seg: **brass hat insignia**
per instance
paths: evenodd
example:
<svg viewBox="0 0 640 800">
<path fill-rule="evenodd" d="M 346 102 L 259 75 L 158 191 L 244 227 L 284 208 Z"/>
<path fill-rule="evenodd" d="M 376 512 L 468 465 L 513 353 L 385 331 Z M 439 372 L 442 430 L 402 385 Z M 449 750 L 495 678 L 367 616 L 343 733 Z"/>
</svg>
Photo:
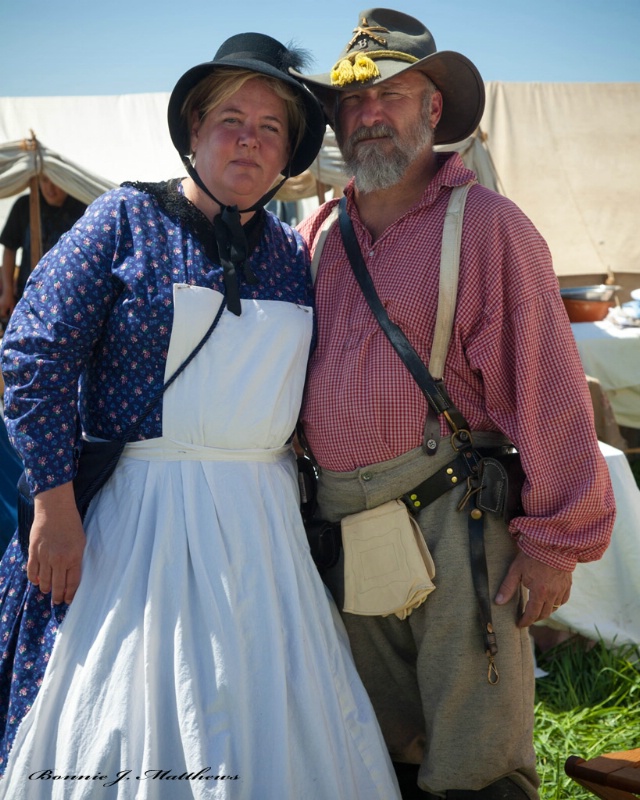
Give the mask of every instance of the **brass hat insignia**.
<svg viewBox="0 0 640 800">
<path fill-rule="evenodd" d="M 361 25 L 357 27 L 353 30 L 354 35 L 347 45 L 345 49 L 349 50 L 357 44 L 360 48 L 365 48 L 367 43 L 363 37 L 367 37 L 371 39 L 381 46 L 387 45 L 387 40 L 376 33 L 389 33 L 388 29 L 381 26 L 369 26 L 367 19 L 363 16 Z"/>
</svg>

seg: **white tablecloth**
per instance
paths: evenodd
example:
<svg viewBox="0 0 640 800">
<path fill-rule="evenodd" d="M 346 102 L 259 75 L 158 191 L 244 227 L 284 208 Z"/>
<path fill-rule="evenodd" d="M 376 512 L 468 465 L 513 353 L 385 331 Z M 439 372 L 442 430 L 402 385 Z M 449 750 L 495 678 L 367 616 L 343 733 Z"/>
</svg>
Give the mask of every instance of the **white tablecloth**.
<svg viewBox="0 0 640 800">
<path fill-rule="evenodd" d="M 610 545 L 601 560 L 578 565 L 574 573 L 570 599 L 544 623 L 552 627 L 571 631 L 592 639 L 602 638 L 607 645 L 631 643 L 640 644 L 640 493 L 624 453 L 604 443 L 599 444 L 609 468 L 617 506 L 617 516 Z"/>
<path fill-rule="evenodd" d="M 618 424 L 640 429 L 640 327 L 620 328 L 607 320 L 599 322 L 589 323 L 575 323 L 571 325 L 585 373 L 598 379 L 609 400 Z"/>
</svg>

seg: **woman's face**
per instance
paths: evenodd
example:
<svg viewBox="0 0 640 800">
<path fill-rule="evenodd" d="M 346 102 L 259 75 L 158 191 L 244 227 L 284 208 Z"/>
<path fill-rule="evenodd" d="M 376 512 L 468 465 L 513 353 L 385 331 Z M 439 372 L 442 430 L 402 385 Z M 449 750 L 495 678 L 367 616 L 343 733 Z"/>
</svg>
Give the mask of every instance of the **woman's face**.
<svg viewBox="0 0 640 800">
<path fill-rule="evenodd" d="M 222 203 L 248 208 L 267 192 L 287 163 L 289 156 L 289 136 L 286 103 L 259 79 L 250 79 L 229 98 L 213 109 L 201 120 L 194 114 L 191 132 L 191 144 L 197 171 L 207 187 Z"/>
</svg>

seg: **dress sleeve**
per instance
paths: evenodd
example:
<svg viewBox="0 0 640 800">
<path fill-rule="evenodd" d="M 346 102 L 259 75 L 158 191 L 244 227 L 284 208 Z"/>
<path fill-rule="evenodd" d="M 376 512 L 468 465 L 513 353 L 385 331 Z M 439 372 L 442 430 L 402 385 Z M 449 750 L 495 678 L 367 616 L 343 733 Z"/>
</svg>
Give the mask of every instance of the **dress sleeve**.
<svg viewBox="0 0 640 800">
<path fill-rule="evenodd" d="M 34 494 L 72 480 L 75 474 L 74 451 L 79 432 L 78 389 L 80 376 L 101 334 L 106 318 L 121 289 L 121 283 L 111 275 L 125 221 L 116 190 L 104 195 L 92 204 L 80 220 L 37 265 L 11 317 L 2 342 L 2 368 L 5 381 L 5 419 L 12 442 L 23 460 L 29 485 Z"/>
<path fill-rule="evenodd" d="M 592 407 L 584 373 L 570 325 L 560 297 L 547 245 L 527 219 L 514 213 L 502 235 L 493 238 L 506 244 L 493 248 L 493 262 L 483 266 L 494 278 L 483 301 L 485 315 L 482 327 L 469 346 L 469 357 L 474 368 L 480 372 L 485 391 L 486 410 L 493 423 L 513 441 L 520 452 L 526 477 L 522 500 L 527 515 L 513 519 L 509 530 L 525 553 L 551 566 L 571 571 L 578 562 L 600 559 L 609 542 L 615 516 L 615 504 L 608 469 L 599 448 L 593 422 Z"/>
<path fill-rule="evenodd" d="M 297 231 L 292 230 L 292 238 L 295 249 L 294 258 L 297 273 L 302 276 L 303 292 L 304 297 L 303 304 L 313 308 L 314 306 L 314 300 L 313 283 L 311 275 L 311 261 L 309 251 L 306 243 L 302 236 Z"/>
</svg>

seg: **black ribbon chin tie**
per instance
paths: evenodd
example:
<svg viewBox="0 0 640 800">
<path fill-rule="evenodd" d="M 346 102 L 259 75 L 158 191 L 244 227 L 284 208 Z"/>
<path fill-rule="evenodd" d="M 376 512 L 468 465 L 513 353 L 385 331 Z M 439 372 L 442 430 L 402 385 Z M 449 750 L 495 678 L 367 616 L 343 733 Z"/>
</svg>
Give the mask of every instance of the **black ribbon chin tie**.
<svg viewBox="0 0 640 800">
<path fill-rule="evenodd" d="M 222 212 L 214 217 L 213 222 L 224 279 L 228 310 L 237 316 L 241 315 L 240 288 L 240 278 L 244 277 L 247 282 L 253 284 L 257 283 L 257 279 L 247 262 L 248 256 L 248 242 L 241 223 L 240 214 L 237 206 L 222 206 Z"/>
<path fill-rule="evenodd" d="M 276 186 L 273 187 L 251 207 L 240 211 L 236 205 L 230 206 L 222 204 L 206 186 L 187 157 L 183 157 L 183 162 L 189 175 L 199 188 L 221 208 L 221 212 L 212 219 L 223 273 L 228 310 L 237 316 L 241 316 L 241 309 L 239 283 L 241 277 L 249 284 L 258 284 L 257 278 L 248 265 L 249 247 L 246 234 L 241 223 L 240 214 L 257 211 L 272 199 L 288 177 L 288 173 Z"/>
</svg>

